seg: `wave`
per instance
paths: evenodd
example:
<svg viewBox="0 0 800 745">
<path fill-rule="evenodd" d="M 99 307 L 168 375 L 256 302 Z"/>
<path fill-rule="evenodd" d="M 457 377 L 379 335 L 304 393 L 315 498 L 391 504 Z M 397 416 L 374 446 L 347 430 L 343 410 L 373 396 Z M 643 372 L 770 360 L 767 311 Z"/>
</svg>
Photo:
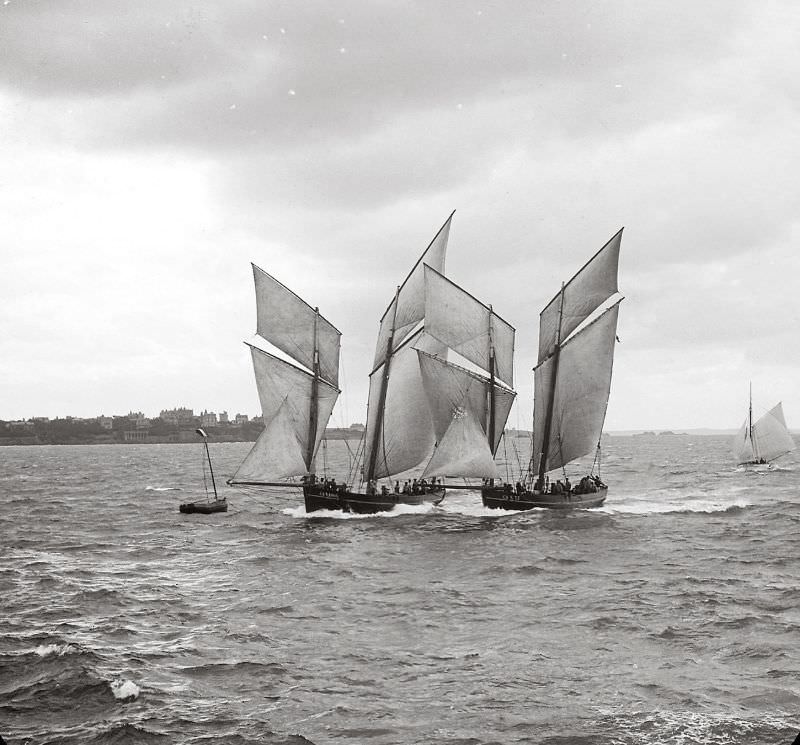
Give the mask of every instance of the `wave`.
<svg viewBox="0 0 800 745">
<path fill-rule="evenodd" d="M 110 683 L 110 687 L 115 698 L 121 701 L 130 701 L 135 700 L 139 696 L 141 689 L 136 683 L 128 679 L 121 678 L 115 680 Z"/>
<path fill-rule="evenodd" d="M 150 486 L 149 485 L 145 487 L 145 491 L 154 491 L 158 492 L 173 491 L 180 491 L 183 490 L 179 487 L 174 487 L 168 486 L 166 487 Z"/>
</svg>

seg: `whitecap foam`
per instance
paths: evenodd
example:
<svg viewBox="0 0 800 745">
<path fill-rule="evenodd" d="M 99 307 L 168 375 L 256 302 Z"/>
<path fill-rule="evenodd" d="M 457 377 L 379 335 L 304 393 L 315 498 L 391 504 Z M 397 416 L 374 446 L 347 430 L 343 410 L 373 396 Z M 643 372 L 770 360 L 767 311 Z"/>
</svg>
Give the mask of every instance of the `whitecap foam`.
<svg viewBox="0 0 800 745">
<path fill-rule="evenodd" d="M 145 491 L 153 491 L 160 492 L 176 490 L 182 490 L 178 487 L 174 487 L 166 486 L 168 487 L 150 486 L 149 485 L 145 487 Z"/>
<path fill-rule="evenodd" d="M 644 498 L 640 499 L 632 498 L 611 502 L 607 501 L 604 505 L 596 510 L 602 512 L 610 514 L 636 514 L 640 515 L 682 512 L 713 513 L 718 512 L 725 512 L 733 508 L 746 508 L 753 503 L 742 497 L 732 499 L 706 498 L 696 498 L 674 499 L 655 497 L 651 499 Z"/>
<path fill-rule="evenodd" d="M 34 652 L 41 657 L 45 657 L 51 655 L 61 656 L 78 652 L 78 648 L 73 645 L 68 643 L 62 644 L 47 644 L 40 645 L 35 648 Z"/>
<path fill-rule="evenodd" d="M 112 692 L 115 698 L 122 701 L 133 700 L 137 698 L 141 690 L 139 686 L 131 680 L 123 678 L 119 678 L 111 682 L 110 685 Z"/>
<path fill-rule="evenodd" d="M 292 517 L 315 519 L 323 518 L 332 519 L 349 519 L 388 518 L 411 514 L 426 514 L 434 509 L 432 502 L 420 505 L 397 504 L 392 510 L 373 513 L 362 514 L 347 512 L 340 510 L 316 510 L 310 513 L 306 511 L 303 505 L 291 508 L 283 508 L 282 513 Z"/>
</svg>

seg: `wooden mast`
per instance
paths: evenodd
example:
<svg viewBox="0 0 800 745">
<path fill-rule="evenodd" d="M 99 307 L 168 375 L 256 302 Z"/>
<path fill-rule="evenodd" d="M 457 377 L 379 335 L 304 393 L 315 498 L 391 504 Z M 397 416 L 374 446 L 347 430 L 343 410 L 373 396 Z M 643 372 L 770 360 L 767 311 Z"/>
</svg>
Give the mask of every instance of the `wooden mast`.
<svg viewBox="0 0 800 745">
<path fill-rule="evenodd" d="M 495 352 L 492 333 L 492 307 L 490 304 L 489 309 L 490 312 L 488 321 L 489 325 L 488 333 L 489 349 L 489 372 L 490 376 L 489 393 L 489 410 L 488 433 L 488 438 L 490 450 L 493 456 L 495 455 L 495 430 L 496 426 L 495 415 Z"/>
<path fill-rule="evenodd" d="M 395 296 L 392 323 L 385 354 L 384 367 L 381 378 L 381 386 L 372 440 L 370 450 L 370 456 L 367 465 L 366 480 L 369 484 L 374 478 L 378 446 L 383 425 L 391 359 L 393 354 L 393 344 L 399 298 L 400 288 L 398 285 Z"/>
<path fill-rule="evenodd" d="M 313 379 L 310 403 L 309 424 L 309 429 L 305 461 L 308 469 L 312 472 L 312 469 L 318 424 L 318 410 L 319 386 L 321 378 L 320 373 L 318 339 L 318 331 L 319 311 L 317 306 L 315 310 L 313 337 Z"/>
<path fill-rule="evenodd" d="M 565 285 L 562 283 L 560 294 L 561 294 L 556 341 L 553 356 L 553 368 L 544 429 L 541 456 L 538 475 L 538 482 L 543 488 L 547 461 L 549 454 L 549 445 L 556 388 L 560 353 L 562 320 L 563 316 L 564 294 Z"/>
</svg>

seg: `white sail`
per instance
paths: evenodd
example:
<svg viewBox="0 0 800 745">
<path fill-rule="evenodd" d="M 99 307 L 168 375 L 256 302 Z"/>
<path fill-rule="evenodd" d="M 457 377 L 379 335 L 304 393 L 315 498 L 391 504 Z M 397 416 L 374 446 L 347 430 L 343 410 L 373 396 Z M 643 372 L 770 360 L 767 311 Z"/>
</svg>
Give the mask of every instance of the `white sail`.
<svg viewBox="0 0 800 745">
<path fill-rule="evenodd" d="M 495 440 L 490 444 L 488 440 L 490 393 L 491 384 L 490 380 L 418 349 L 419 364 L 423 383 L 433 419 L 437 442 L 435 451 L 425 470 L 425 474 L 452 475 L 467 477 L 495 477 L 496 470 L 493 458 L 515 396 L 513 390 L 494 384 Z"/>
<path fill-rule="evenodd" d="M 494 348 L 495 376 L 511 388 L 513 381 L 514 328 L 485 305 L 430 266 L 425 265 L 425 331 L 439 340 L 448 347 L 485 371 L 490 372 L 490 347 Z"/>
<path fill-rule="evenodd" d="M 420 257 L 401 286 L 381 319 L 373 366 L 374 371 L 386 358 L 389 340 L 394 327 L 392 351 L 397 348 L 413 331 L 424 316 L 425 306 L 424 263 L 443 273 L 451 221 L 454 213 L 451 213 L 432 241 Z"/>
<path fill-rule="evenodd" d="M 308 472 L 300 448 L 285 446 L 295 440 L 295 435 L 289 415 L 286 401 L 284 401 L 273 418 L 267 425 L 231 479 L 231 483 L 262 482 L 277 482 Z"/>
<path fill-rule="evenodd" d="M 536 368 L 534 376 L 535 393 L 534 416 L 534 466 L 537 471 L 540 463 L 545 431 L 546 412 L 553 384 L 555 388 L 545 471 L 553 470 L 593 450 L 599 441 L 609 398 L 619 301 L 562 345 L 558 355 L 553 355 Z M 552 379 L 557 360 L 556 380 Z"/>
<path fill-rule="evenodd" d="M 406 345 L 395 352 L 389 362 L 389 377 L 386 386 L 383 416 L 379 416 L 381 408 L 380 392 L 383 384 L 384 364 L 370 375 L 364 462 L 368 464 L 372 456 L 373 442 L 377 442 L 373 478 L 377 479 L 397 474 L 417 466 L 429 457 L 435 444 L 434 428 L 428 403 L 423 386 L 416 352 L 411 343 L 434 353 L 444 354 L 442 344 L 418 331 Z"/>
<path fill-rule="evenodd" d="M 607 242 L 563 288 L 563 307 L 561 291 L 552 299 L 540 314 L 539 351 L 538 361 L 539 365 L 554 352 L 558 338 L 563 342 L 576 328 L 604 302 L 618 291 L 617 280 L 619 254 L 622 234 L 622 229 Z"/>
<path fill-rule="evenodd" d="M 320 377 L 334 385 L 338 385 L 338 371 L 341 333 L 306 302 L 267 273 L 253 264 L 257 312 L 257 333 L 276 347 L 310 370 L 314 369 L 315 327 L 318 352 Z"/>
<path fill-rule="evenodd" d="M 456 409 L 452 415 L 451 423 L 442 439 L 438 442 L 433 455 L 421 475 L 426 478 L 452 475 L 467 477 L 496 478 L 498 474 L 496 465 L 488 444 L 485 433 L 479 423 L 463 409 Z"/>
<path fill-rule="evenodd" d="M 251 350 L 256 380 L 265 426 L 269 426 L 275 416 L 283 409 L 282 415 L 288 420 L 291 434 L 284 442 L 276 442 L 276 448 L 291 451 L 294 459 L 294 451 L 300 454 L 299 459 L 306 467 L 294 475 L 306 474 L 313 464 L 313 455 L 317 449 L 339 393 L 338 389 L 323 381 L 318 381 L 317 407 L 318 413 L 311 459 L 308 455 L 312 424 L 310 420 L 311 402 L 315 383 L 314 376 L 282 360 L 251 345 Z M 286 453 L 278 452 L 273 455 L 279 462 L 287 458 Z"/>
<path fill-rule="evenodd" d="M 489 379 L 435 356 L 418 349 L 419 365 L 432 416 L 437 441 L 441 442 L 453 420 L 454 412 L 465 411 L 471 419 L 479 423 L 487 449 L 492 453 L 496 450 L 516 395 L 514 391 L 496 383 L 494 387 L 494 405 L 495 435 L 494 442 L 487 443 L 491 383 Z M 455 471 L 448 471 L 449 475 L 455 475 Z"/>
<path fill-rule="evenodd" d="M 747 463 L 756 460 L 753 449 L 753 446 L 750 434 L 749 420 L 747 418 L 737 433 L 734 437 L 732 445 L 733 452 L 739 464 Z"/>
<path fill-rule="evenodd" d="M 781 403 L 779 402 L 776 406 L 757 420 L 753 426 L 753 441 L 755 458 L 770 461 L 791 451 L 795 448 L 795 444 L 786 426 Z"/>
</svg>

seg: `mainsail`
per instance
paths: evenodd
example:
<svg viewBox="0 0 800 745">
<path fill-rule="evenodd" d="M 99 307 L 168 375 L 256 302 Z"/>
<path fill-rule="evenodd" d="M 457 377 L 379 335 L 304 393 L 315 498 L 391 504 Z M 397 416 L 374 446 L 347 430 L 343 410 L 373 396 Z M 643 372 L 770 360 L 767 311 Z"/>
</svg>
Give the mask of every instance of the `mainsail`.
<svg viewBox="0 0 800 745">
<path fill-rule="evenodd" d="M 433 418 L 437 443 L 435 452 L 426 467 L 423 475 L 454 475 L 466 477 L 496 477 L 494 457 L 515 396 L 511 387 L 513 380 L 514 329 L 488 307 L 433 268 L 425 266 L 425 332 L 479 368 L 481 373 L 474 372 L 418 348 L 419 363 L 423 383 Z"/>
<path fill-rule="evenodd" d="M 742 464 L 752 462 L 771 461 L 793 450 L 795 445 L 786 425 L 781 401 L 751 425 L 752 413 L 744 423 L 734 439 L 733 447 L 738 463 Z"/>
<path fill-rule="evenodd" d="M 539 358 L 534 374 L 534 414 L 532 467 L 542 479 L 546 472 L 560 467 L 593 450 L 600 440 L 609 396 L 620 299 L 603 311 L 591 322 L 582 326 L 610 298 L 618 292 L 617 277 L 622 229 L 561 289 L 540 314 Z"/>
<path fill-rule="evenodd" d="M 293 363 L 250 344 L 251 352 L 265 429 L 233 477 L 231 483 L 264 483 L 284 480 L 314 472 L 314 458 L 339 393 L 337 385 L 341 333 L 313 308 L 266 272 L 253 265 L 256 294 L 258 335 L 291 358 Z"/>
<path fill-rule="evenodd" d="M 562 345 L 558 357 L 552 355 L 536 368 L 534 374 L 534 442 L 536 446 L 534 454 L 534 471 L 549 471 L 560 467 L 593 450 L 600 438 L 609 397 L 618 312 L 620 300 L 598 318 Z M 550 432 L 546 433 L 548 403 L 552 398 L 552 409 Z M 541 458 L 545 457 L 543 468 Z"/>
<path fill-rule="evenodd" d="M 452 212 L 396 292 L 381 320 L 376 347 L 374 366 L 370 378 L 365 445 L 365 480 L 369 481 L 397 474 L 419 465 L 431 454 L 435 441 L 433 425 L 422 385 L 416 354 L 411 345 L 433 353 L 444 354 L 445 346 L 428 335 L 419 327 L 425 316 L 424 262 L 443 272 Z"/>
</svg>

